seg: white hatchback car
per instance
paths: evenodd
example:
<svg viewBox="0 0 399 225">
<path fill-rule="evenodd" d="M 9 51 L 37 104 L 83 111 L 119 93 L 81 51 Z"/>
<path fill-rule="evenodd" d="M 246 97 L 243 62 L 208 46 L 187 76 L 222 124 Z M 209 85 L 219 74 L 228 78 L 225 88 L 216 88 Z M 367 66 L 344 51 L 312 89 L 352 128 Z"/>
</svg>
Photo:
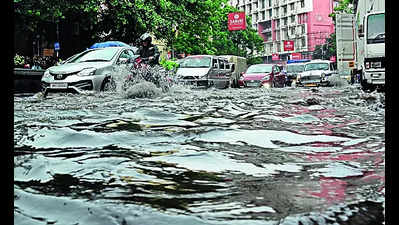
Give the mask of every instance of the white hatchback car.
<svg viewBox="0 0 399 225">
<path fill-rule="evenodd" d="M 297 75 L 297 81 L 296 85 L 299 86 L 311 87 L 320 86 L 326 86 L 330 85 L 330 83 L 329 79 L 332 75 L 337 73 L 336 66 L 335 62 L 334 62 L 327 60 L 313 60 L 311 61 L 306 63 L 304 67 L 304 71 Z"/>
<path fill-rule="evenodd" d="M 115 83 L 112 78 L 113 74 L 117 69 L 119 67 L 131 63 L 139 56 L 135 54 L 135 49 L 132 47 L 109 47 L 105 48 L 99 48 L 86 50 L 76 55 L 63 64 L 51 67 L 46 70 L 41 80 L 42 87 L 45 93 L 52 92 L 79 92 L 79 90 L 87 90 L 104 91 L 115 87 Z"/>
</svg>

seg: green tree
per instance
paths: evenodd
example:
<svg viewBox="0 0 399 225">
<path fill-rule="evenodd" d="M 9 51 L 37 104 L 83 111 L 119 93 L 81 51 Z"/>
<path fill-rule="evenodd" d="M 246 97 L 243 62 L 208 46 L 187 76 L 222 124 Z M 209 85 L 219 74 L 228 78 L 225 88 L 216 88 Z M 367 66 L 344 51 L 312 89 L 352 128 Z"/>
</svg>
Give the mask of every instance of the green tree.
<svg viewBox="0 0 399 225">
<path fill-rule="evenodd" d="M 343 13 L 354 13 L 353 8 L 353 1 L 355 0 L 341 0 L 337 3 L 339 4 L 335 7 L 334 8 L 333 12 L 329 15 L 333 20 L 335 24 L 335 22 L 336 14 Z"/>
<path fill-rule="evenodd" d="M 184 52 L 190 54 L 238 54 L 244 56 L 251 55 L 256 51 L 262 51 L 263 43 L 261 38 L 253 28 L 249 26 L 245 31 L 231 32 L 227 31 L 227 14 L 237 10 L 227 4 L 227 0 L 76 0 L 72 1 L 66 0 L 14 0 L 14 5 L 17 30 L 34 34 L 43 23 L 77 23 L 86 31 L 79 42 L 86 47 L 90 43 L 113 39 L 133 43 L 145 32 L 152 32 L 156 38 L 165 40 L 168 46 L 179 52 Z M 247 16 L 248 25 L 252 23 Z"/>
<path fill-rule="evenodd" d="M 315 46 L 315 49 L 313 54 L 313 58 L 319 59 L 324 58 L 324 59 L 328 59 L 332 56 L 336 56 L 336 32 L 333 32 L 323 45 Z M 336 15 L 340 13 L 354 13 L 353 11 L 353 7 L 352 5 L 354 0 L 340 0 L 337 5 L 329 16 L 330 18 L 331 16 L 335 25 L 336 19 Z"/>
<path fill-rule="evenodd" d="M 330 59 L 330 57 L 335 56 L 336 56 L 336 38 L 335 33 L 332 33 L 329 38 L 326 39 L 326 43 L 323 43 L 325 44 L 315 46 L 315 50 L 313 52 L 313 58 L 316 59 Z"/>
</svg>

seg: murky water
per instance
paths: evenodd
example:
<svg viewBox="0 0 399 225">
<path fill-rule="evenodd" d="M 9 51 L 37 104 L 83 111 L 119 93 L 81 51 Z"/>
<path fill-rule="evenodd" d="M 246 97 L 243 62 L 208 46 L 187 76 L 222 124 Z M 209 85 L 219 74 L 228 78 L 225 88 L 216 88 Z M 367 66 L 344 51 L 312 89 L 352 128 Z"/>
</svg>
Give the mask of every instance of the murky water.
<svg viewBox="0 0 399 225">
<path fill-rule="evenodd" d="M 166 93 L 149 84 L 141 84 L 140 88 L 149 91 L 150 95 L 144 95 L 137 89 L 131 89 L 129 93 L 118 90 L 114 92 L 72 94 L 54 93 L 44 99 L 37 95 L 14 96 L 14 224 L 315 224 L 329 224 L 355 221 L 358 216 L 373 215 L 370 219 L 382 223 L 384 214 L 385 170 L 385 95 L 381 93 L 364 93 L 356 86 L 340 85 L 335 87 L 306 89 L 289 87 L 272 89 L 192 89 L 182 86 L 174 86 Z"/>
</svg>

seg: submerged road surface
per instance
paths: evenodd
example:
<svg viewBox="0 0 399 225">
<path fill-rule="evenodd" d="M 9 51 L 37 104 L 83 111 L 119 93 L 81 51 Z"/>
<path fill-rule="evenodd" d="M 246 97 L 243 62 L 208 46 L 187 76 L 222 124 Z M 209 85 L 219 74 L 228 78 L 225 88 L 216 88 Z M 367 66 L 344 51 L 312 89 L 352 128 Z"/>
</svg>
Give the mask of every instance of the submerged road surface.
<svg viewBox="0 0 399 225">
<path fill-rule="evenodd" d="M 124 224 L 291 224 L 383 224 L 385 212 L 385 93 L 364 93 L 356 86 L 347 86 L 309 89 L 288 87 L 271 89 L 192 89 L 176 85 L 165 93 L 147 87 L 148 95 L 119 92 L 85 93 L 80 94 L 52 93 L 44 99 L 37 95 L 14 95 L 14 224 Z"/>
</svg>

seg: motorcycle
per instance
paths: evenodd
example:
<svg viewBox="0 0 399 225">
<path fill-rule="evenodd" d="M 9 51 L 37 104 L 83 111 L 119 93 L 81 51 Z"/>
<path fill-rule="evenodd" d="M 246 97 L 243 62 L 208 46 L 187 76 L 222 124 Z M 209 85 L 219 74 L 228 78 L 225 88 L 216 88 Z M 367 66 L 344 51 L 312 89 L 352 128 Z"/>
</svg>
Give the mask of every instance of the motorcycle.
<svg viewBox="0 0 399 225">
<path fill-rule="evenodd" d="M 127 88 L 132 86 L 140 82 L 145 81 L 150 82 L 154 84 L 163 91 L 168 91 L 171 84 L 171 80 L 166 77 L 165 72 L 160 66 L 150 66 L 148 62 L 149 62 L 149 58 L 137 57 L 134 61 L 132 66 L 130 69 L 130 74 L 126 76 L 126 77 L 122 86 L 123 90 L 127 90 Z"/>
</svg>

